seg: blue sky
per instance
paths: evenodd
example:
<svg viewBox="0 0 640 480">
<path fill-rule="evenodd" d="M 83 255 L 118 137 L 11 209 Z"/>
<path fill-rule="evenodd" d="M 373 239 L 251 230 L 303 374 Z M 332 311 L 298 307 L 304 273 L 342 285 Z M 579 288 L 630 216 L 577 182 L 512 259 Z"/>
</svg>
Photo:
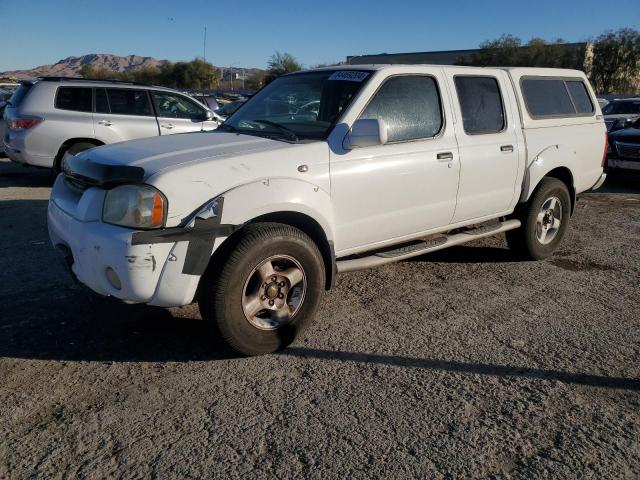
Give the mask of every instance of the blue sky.
<svg viewBox="0 0 640 480">
<path fill-rule="evenodd" d="M 600 0 L 510 0 L 453 0 L 436 2 L 415 0 L 378 2 L 362 0 L 325 1 L 285 0 L 226 2 L 215 1 L 79 0 L 0 0 L 0 12 L 3 46 L 0 50 L 0 71 L 27 68 L 55 62 L 67 56 L 94 53 L 134 54 L 172 60 L 189 60 L 202 55 L 204 26 L 208 31 L 207 60 L 221 66 L 264 67 L 270 55 L 276 50 L 290 52 L 306 66 L 343 60 L 348 55 L 371 53 L 475 48 L 482 41 L 510 33 L 527 40 L 534 36 L 550 39 L 560 37 L 568 41 L 582 41 L 605 30 L 626 27 L 640 29 L 640 6 L 637 0 L 618 0 L 613 3 Z"/>
</svg>

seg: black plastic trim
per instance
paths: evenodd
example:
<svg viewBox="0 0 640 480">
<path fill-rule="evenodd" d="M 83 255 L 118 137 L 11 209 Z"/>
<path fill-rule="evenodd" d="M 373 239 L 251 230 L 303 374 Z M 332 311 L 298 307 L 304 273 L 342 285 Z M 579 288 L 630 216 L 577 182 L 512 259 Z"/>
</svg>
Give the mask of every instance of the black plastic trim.
<svg viewBox="0 0 640 480">
<path fill-rule="evenodd" d="M 88 159 L 74 156 L 67 159 L 63 167 L 63 172 L 65 176 L 76 181 L 92 186 L 96 186 L 108 188 L 122 184 L 139 183 L 144 179 L 145 172 L 143 168 L 129 165 L 113 165 L 97 163 Z"/>
</svg>

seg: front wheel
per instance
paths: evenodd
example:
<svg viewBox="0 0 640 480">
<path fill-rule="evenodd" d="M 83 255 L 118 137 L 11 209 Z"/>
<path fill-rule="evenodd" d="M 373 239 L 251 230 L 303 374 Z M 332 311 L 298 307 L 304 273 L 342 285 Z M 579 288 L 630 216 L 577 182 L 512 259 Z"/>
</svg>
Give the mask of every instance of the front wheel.
<svg viewBox="0 0 640 480">
<path fill-rule="evenodd" d="M 289 345 L 316 314 L 324 291 L 325 275 L 323 259 L 314 241 L 301 231 L 291 226 L 274 223 L 261 223 L 248 226 L 240 232 L 235 246 L 219 272 L 206 272 L 199 297 L 199 306 L 204 320 L 215 324 L 222 337 L 235 349 L 247 355 L 258 355 L 273 352 Z"/>
<path fill-rule="evenodd" d="M 555 251 L 565 234 L 569 221 L 571 210 L 571 201 L 567 187 L 563 182 L 555 178 L 546 177 L 542 180 L 531 198 L 520 213 L 519 218 L 522 222 L 522 227 L 506 232 L 506 237 L 509 247 L 525 257 L 536 260 L 547 258 Z"/>
</svg>

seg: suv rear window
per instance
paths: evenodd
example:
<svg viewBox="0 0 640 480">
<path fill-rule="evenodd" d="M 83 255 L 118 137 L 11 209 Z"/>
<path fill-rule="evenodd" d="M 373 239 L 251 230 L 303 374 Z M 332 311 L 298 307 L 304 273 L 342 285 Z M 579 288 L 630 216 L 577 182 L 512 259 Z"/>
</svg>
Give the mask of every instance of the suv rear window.
<svg viewBox="0 0 640 480">
<path fill-rule="evenodd" d="M 505 126 L 505 118 L 500 89 L 496 78 L 490 77 L 455 76 L 455 84 L 462 113 L 464 130 L 469 134 L 484 134 L 501 132 Z"/>
<path fill-rule="evenodd" d="M 10 105 L 14 107 L 18 107 L 29 91 L 33 85 L 32 83 L 21 83 L 12 95 L 9 100 Z"/>
<path fill-rule="evenodd" d="M 528 111 L 533 118 L 540 117 L 567 117 L 592 114 L 594 110 L 590 97 L 584 84 L 581 80 L 573 80 L 557 78 L 529 77 L 521 80 L 522 91 Z"/>
<path fill-rule="evenodd" d="M 91 88 L 77 87 L 60 87 L 57 91 L 55 102 L 55 108 L 60 109 L 87 112 L 92 112 L 92 92 Z"/>
<path fill-rule="evenodd" d="M 146 90 L 122 89 L 108 89 L 107 91 L 111 114 L 133 115 L 146 116 L 153 116 L 151 105 Z"/>
</svg>

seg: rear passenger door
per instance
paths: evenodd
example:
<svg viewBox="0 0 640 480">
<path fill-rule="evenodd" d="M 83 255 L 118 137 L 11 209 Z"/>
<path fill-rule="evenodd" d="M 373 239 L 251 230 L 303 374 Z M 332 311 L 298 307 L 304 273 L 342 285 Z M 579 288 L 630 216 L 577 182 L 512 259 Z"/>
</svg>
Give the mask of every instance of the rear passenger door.
<svg viewBox="0 0 640 480">
<path fill-rule="evenodd" d="M 497 69 L 487 69 L 478 74 L 478 69 L 446 69 L 450 89 L 453 93 L 456 122 L 455 126 L 460 158 L 460 177 L 454 223 L 490 216 L 506 212 L 511 208 L 516 190 L 516 182 L 522 158 L 518 147 L 522 142 L 516 103 L 511 86 L 505 72 Z"/>
<path fill-rule="evenodd" d="M 157 91 L 152 91 L 152 97 L 160 128 L 160 134 L 165 135 L 177 133 L 193 132 L 202 130 L 206 120 L 206 109 L 195 101 L 181 95 L 169 92 Z M 211 129 L 216 128 L 212 125 Z"/>
<path fill-rule="evenodd" d="M 148 92 L 142 89 L 122 88 L 95 88 L 95 97 L 94 128 L 96 137 L 106 143 L 110 143 L 147 137 L 158 136 L 159 132 L 158 124 L 151 103 Z"/>
</svg>

